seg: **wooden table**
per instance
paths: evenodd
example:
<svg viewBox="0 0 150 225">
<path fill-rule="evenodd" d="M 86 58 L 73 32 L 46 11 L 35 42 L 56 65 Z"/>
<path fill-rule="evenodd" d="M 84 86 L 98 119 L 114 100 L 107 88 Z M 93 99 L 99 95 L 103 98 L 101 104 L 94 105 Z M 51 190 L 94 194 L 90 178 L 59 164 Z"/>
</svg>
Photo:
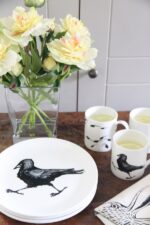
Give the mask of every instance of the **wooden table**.
<svg viewBox="0 0 150 225">
<path fill-rule="evenodd" d="M 94 159 L 97 165 L 99 173 L 99 179 L 97 191 L 95 196 L 93 200 L 88 207 L 77 215 L 71 218 L 61 222 L 51 223 L 51 225 L 102 225 L 102 222 L 95 216 L 93 211 L 95 207 L 99 206 L 99 205 L 108 200 L 120 192 L 134 183 L 136 181 L 124 181 L 117 178 L 111 173 L 110 168 L 110 152 L 101 153 L 88 150 L 84 145 L 83 139 L 84 129 L 84 113 L 59 113 L 58 132 L 58 137 L 64 139 L 68 140 L 75 143 L 79 145 L 88 151 Z M 7 115 L 0 114 L 0 152 L 4 150 L 4 149 L 12 144 L 12 130 Z M 26 225 L 29 223 L 24 223 L 11 219 L 4 215 L 0 213 L 0 225 Z M 128 112 L 119 112 L 119 119 L 123 119 L 128 121 Z M 145 175 L 150 172 L 150 168 L 147 168 Z"/>
</svg>

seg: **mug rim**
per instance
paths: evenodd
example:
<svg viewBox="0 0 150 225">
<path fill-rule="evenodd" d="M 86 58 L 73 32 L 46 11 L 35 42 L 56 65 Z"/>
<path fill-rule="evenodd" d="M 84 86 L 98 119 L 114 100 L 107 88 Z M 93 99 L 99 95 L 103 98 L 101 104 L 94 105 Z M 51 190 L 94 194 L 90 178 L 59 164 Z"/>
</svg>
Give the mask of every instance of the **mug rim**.
<svg viewBox="0 0 150 225">
<path fill-rule="evenodd" d="M 140 115 L 140 112 L 138 111 L 142 110 L 140 111 L 144 110 L 142 111 L 147 110 L 149 110 L 150 112 L 150 107 L 137 107 L 139 108 L 134 108 L 134 109 L 130 111 L 129 116 L 129 121 L 130 123 L 132 119 L 133 121 L 144 126 L 150 126 L 150 123 L 146 123 L 139 121 L 135 119 L 135 116 L 138 115 L 138 112 Z M 136 113 L 137 110 L 137 114 Z"/>
<path fill-rule="evenodd" d="M 118 113 L 115 109 L 108 106 L 93 106 L 88 108 L 87 108 L 85 112 L 85 119 L 91 122 L 98 123 L 98 124 L 111 123 L 117 120 L 118 120 Z M 107 109 L 112 111 L 115 115 L 113 119 L 109 121 L 99 121 L 92 119 L 87 116 L 87 113 L 91 110 L 93 109 Z M 94 114 L 93 112 L 92 116 Z"/>
<path fill-rule="evenodd" d="M 134 152 L 132 151 L 131 150 L 131 149 L 124 147 L 118 144 L 118 142 L 116 140 L 116 136 L 121 133 L 126 133 L 130 132 L 134 133 L 133 132 L 138 134 L 144 137 L 144 138 L 146 142 L 143 147 L 141 147 L 133 150 L 136 151 L 141 151 L 146 148 L 150 147 L 149 140 L 148 142 L 148 137 L 141 131 L 134 129 L 124 129 L 122 130 L 118 130 L 113 136 L 113 144 L 114 144 L 118 147 L 128 152 L 128 151 L 130 152 Z"/>
</svg>

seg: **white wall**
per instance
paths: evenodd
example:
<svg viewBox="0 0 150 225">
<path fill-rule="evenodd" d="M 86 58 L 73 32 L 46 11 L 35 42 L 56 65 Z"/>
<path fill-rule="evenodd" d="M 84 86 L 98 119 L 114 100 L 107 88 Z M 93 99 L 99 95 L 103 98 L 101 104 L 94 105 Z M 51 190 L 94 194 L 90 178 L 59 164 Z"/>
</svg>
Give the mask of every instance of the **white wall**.
<svg viewBox="0 0 150 225">
<path fill-rule="evenodd" d="M 94 42 L 93 44 L 98 50 L 98 56 L 96 60 L 98 75 L 95 79 L 92 79 L 87 76 L 87 73 L 81 71 L 80 73 L 79 80 L 79 87 L 78 91 L 79 95 L 79 102 L 78 107 L 79 111 L 83 111 L 87 108 L 94 105 L 104 105 L 105 103 L 106 88 L 107 76 L 107 63 L 109 44 L 110 17 L 111 13 L 111 0 L 97 0 L 91 1 L 83 0 L 81 1 L 81 5 L 80 12 L 81 18 L 89 29 Z"/>
<path fill-rule="evenodd" d="M 64 16 L 69 13 L 77 17 L 80 17 L 89 28 L 91 32 L 94 42 L 94 46 L 98 47 L 99 53 L 96 60 L 98 73 L 98 77 L 94 79 L 89 78 L 88 71 L 86 72 L 81 71 L 78 75 L 75 74 L 64 82 L 61 89 L 60 111 L 83 111 L 93 105 L 103 105 L 105 104 L 113 107 L 117 110 L 129 110 L 135 107 L 142 106 L 150 106 L 150 40 L 150 0 L 60 0 L 47 0 L 48 4 L 43 8 L 41 9 L 42 13 L 51 17 L 55 16 L 57 19 Z M 10 14 L 13 8 L 17 5 L 23 5 L 23 0 L 14 0 L 10 1 L 6 0 L 0 0 L 0 17 Z M 6 111 L 6 107 L 4 97 L 4 91 L 2 87 L 0 87 L 0 112 Z"/>
<path fill-rule="evenodd" d="M 112 3 L 111 20 L 110 33 L 110 37 L 108 67 L 106 100 L 106 104 L 114 107 L 120 110 L 129 110 L 135 107 L 142 106 L 150 106 L 150 43 L 150 0 L 113 0 Z"/>
</svg>

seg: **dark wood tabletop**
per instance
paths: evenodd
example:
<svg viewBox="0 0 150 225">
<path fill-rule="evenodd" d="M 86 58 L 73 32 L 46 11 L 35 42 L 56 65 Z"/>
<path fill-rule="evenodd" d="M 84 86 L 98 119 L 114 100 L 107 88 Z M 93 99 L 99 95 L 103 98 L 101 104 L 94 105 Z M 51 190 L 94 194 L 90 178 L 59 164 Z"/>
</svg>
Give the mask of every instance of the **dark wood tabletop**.
<svg viewBox="0 0 150 225">
<path fill-rule="evenodd" d="M 65 139 L 72 142 L 77 144 L 87 150 L 94 159 L 97 165 L 99 173 L 99 177 L 97 191 L 95 196 L 93 200 L 88 207 L 78 214 L 69 219 L 60 222 L 52 223 L 50 225 L 102 225 L 103 223 L 95 216 L 93 211 L 95 207 L 99 206 L 99 205 L 108 200 L 126 188 L 127 188 L 137 181 L 124 181 L 117 178 L 111 173 L 110 168 L 110 158 L 111 152 L 105 152 L 101 153 L 92 151 L 87 149 L 84 144 L 84 113 L 59 113 L 58 126 L 58 138 Z M 9 146 L 12 145 L 12 129 L 7 114 L 0 114 L 0 152 L 4 150 Z M 29 225 L 29 223 L 23 223 L 12 219 L 0 213 L 0 225 Z M 123 119 L 128 121 L 128 112 L 119 112 L 119 119 Z M 150 166 L 146 171 L 144 175 L 150 173 Z M 150 153 L 148 157 L 150 158 Z"/>
</svg>

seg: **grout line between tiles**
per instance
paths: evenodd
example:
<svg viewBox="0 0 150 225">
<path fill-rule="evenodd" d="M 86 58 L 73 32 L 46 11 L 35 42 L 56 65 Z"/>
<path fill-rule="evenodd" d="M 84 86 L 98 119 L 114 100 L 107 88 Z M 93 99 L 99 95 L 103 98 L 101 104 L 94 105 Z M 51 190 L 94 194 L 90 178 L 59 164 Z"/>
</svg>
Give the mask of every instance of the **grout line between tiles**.
<svg viewBox="0 0 150 225">
<path fill-rule="evenodd" d="M 118 57 L 111 56 L 111 58 L 110 56 L 108 60 L 127 60 L 131 59 L 129 60 L 140 59 L 138 60 L 145 59 L 150 59 L 150 56 L 134 56 L 130 57 L 132 56 L 129 57 L 125 56 L 127 57 L 121 56 L 116 56 Z"/>
<path fill-rule="evenodd" d="M 79 109 L 79 72 L 77 72 L 77 76 L 76 74 L 77 77 L 76 88 L 76 110 L 78 113 Z M 78 11 L 78 18 L 81 19 L 81 0 L 78 0 L 78 6 L 79 4 Z"/>
<path fill-rule="evenodd" d="M 108 77 L 109 65 L 108 60 L 109 62 L 110 47 L 111 32 L 112 17 L 112 10 L 113 4 L 113 0 L 110 0 L 110 12 L 109 23 L 108 30 L 109 28 L 108 35 L 108 46 L 107 53 L 107 57 L 106 68 L 107 66 L 106 71 L 106 78 L 105 85 L 106 83 L 105 90 L 105 105 L 107 105 L 107 90 L 108 92 L 107 87 Z"/>
<path fill-rule="evenodd" d="M 142 82 L 144 83 L 140 82 L 138 83 L 107 83 L 106 87 L 107 86 L 108 87 L 117 86 L 115 87 L 120 86 L 124 87 L 123 86 L 125 87 L 126 86 L 137 86 L 135 87 L 140 86 L 150 86 L 150 82 L 148 83 L 146 83 Z"/>
</svg>

